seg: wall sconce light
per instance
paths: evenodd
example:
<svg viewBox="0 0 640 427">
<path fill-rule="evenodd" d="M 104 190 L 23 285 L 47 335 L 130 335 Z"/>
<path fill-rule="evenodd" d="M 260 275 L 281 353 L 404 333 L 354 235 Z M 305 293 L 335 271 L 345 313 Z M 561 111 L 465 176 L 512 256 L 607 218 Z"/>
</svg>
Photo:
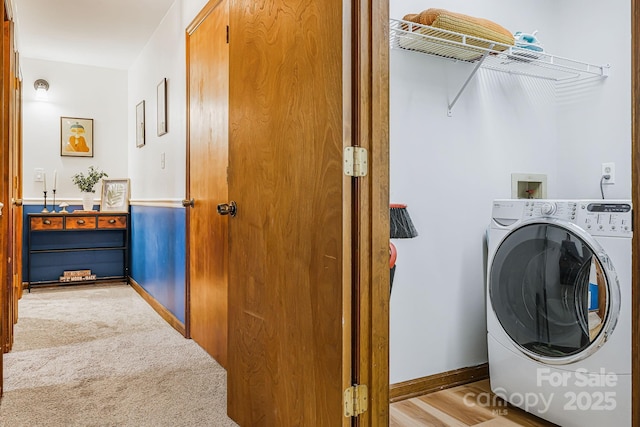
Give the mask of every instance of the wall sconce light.
<svg viewBox="0 0 640 427">
<path fill-rule="evenodd" d="M 36 99 L 39 100 L 46 100 L 48 99 L 47 92 L 49 88 L 49 84 L 46 80 L 42 79 L 37 79 L 34 83 L 34 87 L 36 91 Z"/>
</svg>

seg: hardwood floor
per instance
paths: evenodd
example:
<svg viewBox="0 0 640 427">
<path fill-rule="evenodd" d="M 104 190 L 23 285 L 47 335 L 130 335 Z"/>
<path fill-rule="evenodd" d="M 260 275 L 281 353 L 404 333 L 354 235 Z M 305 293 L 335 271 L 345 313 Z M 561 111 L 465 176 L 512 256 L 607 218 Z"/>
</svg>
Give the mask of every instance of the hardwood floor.
<svg viewBox="0 0 640 427">
<path fill-rule="evenodd" d="M 489 379 L 484 380 L 393 403 L 390 406 L 390 427 L 456 427 L 479 426 L 495 427 L 510 426 L 549 427 L 555 425 L 532 415 L 518 408 L 511 406 L 501 399 L 496 397 L 490 390 Z"/>
</svg>

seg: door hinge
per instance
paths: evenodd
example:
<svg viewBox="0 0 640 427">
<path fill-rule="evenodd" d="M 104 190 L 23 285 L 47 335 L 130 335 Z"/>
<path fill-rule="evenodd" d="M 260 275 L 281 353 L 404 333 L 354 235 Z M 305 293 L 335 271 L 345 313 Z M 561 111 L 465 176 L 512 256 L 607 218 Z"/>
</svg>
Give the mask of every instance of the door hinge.
<svg viewBox="0 0 640 427">
<path fill-rule="evenodd" d="M 354 385 L 344 390 L 344 413 L 346 417 L 355 417 L 367 411 L 368 407 L 368 389 L 366 385 Z"/>
<path fill-rule="evenodd" d="M 366 149 L 367 148 L 351 146 L 344 148 L 344 174 L 348 176 L 359 177 L 367 176 L 368 171 L 368 153 Z"/>
<path fill-rule="evenodd" d="M 229 27 L 227 24 L 226 29 L 226 43 L 229 44 Z"/>
</svg>

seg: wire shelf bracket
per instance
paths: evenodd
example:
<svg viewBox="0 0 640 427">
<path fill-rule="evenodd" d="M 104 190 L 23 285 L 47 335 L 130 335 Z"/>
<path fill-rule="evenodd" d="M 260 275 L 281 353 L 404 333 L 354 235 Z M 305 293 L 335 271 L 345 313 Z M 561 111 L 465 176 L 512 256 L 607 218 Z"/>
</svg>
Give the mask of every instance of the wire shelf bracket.
<svg viewBox="0 0 640 427">
<path fill-rule="evenodd" d="M 489 48 L 477 62 L 475 66 L 470 74 L 460 89 L 457 94 L 448 106 L 447 114 L 448 118 L 453 116 L 452 110 L 459 98 L 466 88 L 468 84 L 473 78 L 476 74 L 489 54 L 491 49 L 493 49 L 494 45 L 495 44 L 491 44 Z"/>
</svg>

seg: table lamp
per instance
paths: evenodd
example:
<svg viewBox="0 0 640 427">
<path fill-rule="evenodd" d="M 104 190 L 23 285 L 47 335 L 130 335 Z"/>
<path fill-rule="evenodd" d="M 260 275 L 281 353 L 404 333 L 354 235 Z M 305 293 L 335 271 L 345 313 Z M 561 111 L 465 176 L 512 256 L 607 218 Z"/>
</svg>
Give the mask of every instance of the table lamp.
<svg viewBox="0 0 640 427">
<path fill-rule="evenodd" d="M 390 238 L 413 238 L 419 235 L 416 230 L 409 215 L 406 204 L 390 204 Z M 397 251 L 395 246 L 390 241 L 390 293 L 392 288 L 396 265 Z"/>
</svg>

